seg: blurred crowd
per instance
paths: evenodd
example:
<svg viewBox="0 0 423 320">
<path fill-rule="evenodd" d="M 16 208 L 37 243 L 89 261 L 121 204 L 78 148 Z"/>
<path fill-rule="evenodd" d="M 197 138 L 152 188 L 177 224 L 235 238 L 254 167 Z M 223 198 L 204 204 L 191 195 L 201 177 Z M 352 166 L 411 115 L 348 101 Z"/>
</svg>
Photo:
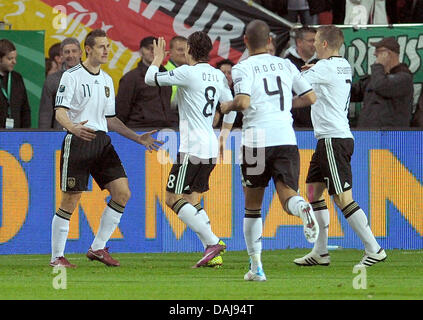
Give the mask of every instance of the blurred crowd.
<svg viewBox="0 0 423 320">
<path fill-rule="evenodd" d="M 374 24 L 419 23 L 423 22 L 423 0 L 253 0 L 258 4 L 285 19 L 299 25 L 291 34 L 292 38 L 289 46 L 280 55 L 288 59 L 300 70 L 306 64 L 312 64 L 317 62 L 314 45 L 314 38 L 316 31 L 312 26 L 322 24 Z M 372 67 L 372 74 L 364 77 L 352 85 L 351 101 L 363 103 L 359 117 L 350 123 L 352 127 L 372 128 L 399 127 L 423 127 L 423 94 L 418 100 L 418 104 L 413 104 L 413 76 L 406 64 L 398 62 L 399 45 L 394 38 L 385 38 L 381 46 L 375 48 L 376 63 Z M 140 61 L 136 67 L 121 77 L 116 97 L 116 114 L 129 128 L 140 129 L 150 127 L 166 127 L 178 129 L 177 87 L 151 87 L 146 85 L 144 81 L 145 74 L 153 59 L 153 35 L 140 40 L 139 49 Z M 31 110 L 22 76 L 14 70 L 18 53 L 13 43 L 5 39 L 0 39 L 0 128 L 29 128 L 31 124 Z M 63 72 L 77 65 L 82 59 L 81 44 L 74 38 L 67 38 L 61 42 L 52 45 L 46 54 L 46 76 L 39 108 L 39 129 L 61 129 L 59 124 L 55 121 L 54 107 L 56 94 Z M 169 58 L 166 64 L 160 67 L 162 71 L 171 70 L 185 63 L 185 51 L 187 39 L 181 36 L 176 36 L 169 42 Z M 292 110 L 294 128 L 312 129 L 309 107 Z M 225 74 L 229 87 L 233 88 L 231 73 L 234 62 L 224 58 L 214 66 Z M 223 118 L 218 106 L 214 122 L 216 128 L 220 127 Z M 276 55 L 276 44 L 273 38 L 268 47 L 269 54 Z M 239 113 L 233 127 L 242 127 L 242 114 Z M 384 83 L 380 91 L 376 89 L 376 81 Z M 394 90 L 386 90 L 391 80 Z"/>
<path fill-rule="evenodd" d="M 386 24 L 409 23 L 423 23 L 423 0 L 253 0 L 258 4 L 285 19 L 295 23 L 299 23 L 309 25 L 336 24 L 340 25 L 347 24 Z"/>
</svg>

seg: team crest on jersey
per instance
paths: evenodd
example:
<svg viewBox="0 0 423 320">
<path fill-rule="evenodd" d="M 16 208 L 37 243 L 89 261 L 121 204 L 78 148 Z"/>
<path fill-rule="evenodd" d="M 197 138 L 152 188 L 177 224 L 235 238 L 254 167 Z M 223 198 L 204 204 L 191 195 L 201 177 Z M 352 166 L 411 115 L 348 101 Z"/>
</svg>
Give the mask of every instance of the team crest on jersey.
<svg viewBox="0 0 423 320">
<path fill-rule="evenodd" d="M 107 98 L 110 96 L 110 88 L 106 86 L 105 87 L 105 94 Z"/>
<path fill-rule="evenodd" d="M 75 187 L 76 181 L 77 180 L 73 177 L 69 177 L 67 180 L 67 184 L 69 188 L 71 188 Z"/>
<path fill-rule="evenodd" d="M 60 85 L 59 90 L 60 93 L 63 93 L 65 90 L 65 86 L 64 85 Z"/>
</svg>

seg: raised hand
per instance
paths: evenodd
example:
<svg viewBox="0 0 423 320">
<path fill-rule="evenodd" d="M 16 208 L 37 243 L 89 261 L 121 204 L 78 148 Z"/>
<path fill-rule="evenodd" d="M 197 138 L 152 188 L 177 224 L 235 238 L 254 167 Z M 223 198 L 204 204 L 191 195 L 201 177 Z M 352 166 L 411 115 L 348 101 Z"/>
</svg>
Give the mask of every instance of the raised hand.
<svg viewBox="0 0 423 320">
<path fill-rule="evenodd" d="M 166 46 L 166 42 L 163 37 L 159 37 L 158 39 L 153 41 L 153 45 L 154 59 L 156 63 L 162 64 L 163 61 L 166 56 L 166 49 L 165 51 Z"/>
</svg>

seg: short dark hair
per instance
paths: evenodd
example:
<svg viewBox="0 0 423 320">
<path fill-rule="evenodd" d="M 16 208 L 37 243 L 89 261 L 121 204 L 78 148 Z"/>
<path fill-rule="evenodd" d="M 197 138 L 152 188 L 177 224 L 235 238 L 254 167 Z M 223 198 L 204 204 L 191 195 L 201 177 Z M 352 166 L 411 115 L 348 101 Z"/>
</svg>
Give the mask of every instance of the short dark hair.
<svg viewBox="0 0 423 320">
<path fill-rule="evenodd" d="M 295 39 L 304 39 L 304 35 L 307 33 L 311 33 L 316 34 L 317 30 L 316 29 L 312 27 L 305 26 L 294 30 L 295 35 Z"/>
<path fill-rule="evenodd" d="M 60 51 L 63 52 L 63 50 L 66 45 L 73 44 L 80 48 L 80 43 L 77 39 L 72 37 L 67 37 L 69 38 L 65 38 L 60 44 Z"/>
<path fill-rule="evenodd" d="M 174 44 L 176 41 L 187 42 L 187 38 L 186 38 L 182 36 L 176 35 L 178 36 L 174 36 L 170 41 L 170 48 L 173 48 Z"/>
<path fill-rule="evenodd" d="M 216 64 L 216 68 L 219 69 L 220 69 L 221 66 L 226 64 L 229 65 L 233 66 L 235 65 L 231 60 L 227 59 L 225 59 L 218 61 Z"/>
<path fill-rule="evenodd" d="M 268 40 L 270 36 L 270 29 L 267 23 L 261 20 L 253 20 L 247 25 L 245 33 L 246 37 L 247 37 L 249 46 L 253 49 L 257 49 L 266 47 Z"/>
<path fill-rule="evenodd" d="M 154 43 L 154 41 L 155 41 L 159 40 L 155 37 L 153 36 L 148 36 L 144 38 L 140 41 L 140 49 L 144 47 L 146 48 Z"/>
<path fill-rule="evenodd" d="M 103 30 L 99 29 L 95 29 L 88 33 L 88 34 L 85 39 L 84 43 L 84 47 L 90 46 L 89 47 L 93 48 L 95 44 L 95 39 L 98 37 L 107 37 L 106 32 Z"/>
<path fill-rule="evenodd" d="M 195 61 L 209 61 L 209 56 L 210 52 L 213 48 L 211 40 L 207 33 L 201 31 L 197 31 L 192 34 L 188 37 L 187 44 L 189 45 L 189 49 L 188 53 L 192 56 Z"/>
<path fill-rule="evenodd" d="M 0 59 L 4 57 L 6 55 L 13 51 L 16 51 L 16 48 L 14 44 L 10 40 L 6 39 L 0 39 Z"/>
<path fill-rule="evenodd" d="M 60 47 L 61 43 L 59 42 L 57 43 L 56 43 L 51 46 L 50 47 L 48 51 L 48 57 L 49 59 L 53 59 L 58 56 L 60 57 L 61 53 Z"/>
<path fill-rule="evenodd" d="M 317 31 L 318 31 L 320 36 L 320 40 L 326 40 L 328 44 L 329 47 L 333 49 L 339 49 L 342 45 L 344 42 L 344 37 L 343 33 L 341 29 L 333 25 L 326 25 L 318 27 Z"/>
</svg>

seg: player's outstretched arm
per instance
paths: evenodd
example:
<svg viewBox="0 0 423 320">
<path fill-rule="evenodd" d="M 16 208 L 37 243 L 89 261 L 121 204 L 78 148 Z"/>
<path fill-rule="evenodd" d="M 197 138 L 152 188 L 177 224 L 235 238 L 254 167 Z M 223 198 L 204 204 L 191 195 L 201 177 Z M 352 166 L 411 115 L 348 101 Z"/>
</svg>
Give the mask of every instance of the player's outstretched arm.
<svg viewBox="0 0 423 320">
<path fill-rule="evenodd" d="M 89 120 L 86 120 L 76 124 L 71 121 L 68 116 L 67 113 L 66 109 L 62 107 L 55 108 L 56 112 L 55 119 L 69 132 L 86 141 L 90 141 L 94 139 L 96 137 L 95 132 L 95 131 L 88 127 L 84 126 L 88 121 Z"/>
<path fill-rule="evenodd" d="M 135 142 L 145 146 L 149 152 L 158 150 L 164 142 L 156 139 L 152 135 L 159 130 L 153 130 L 149 132 L 142 134 L 138 134 L 134 131 L 126 126 L 119 118 L 115 117 L 107 117 L 108 130 L 114 131 L 127 138 Z"/>
<path fill-rule="evenodd" d="M 227 114 L 232 111 L 243 111 L 247 109 L 250 105 L 250 96 L 242 94 L 240 94 L 235 96 L 234 100 L 226 102 L 222 102 L 221 105 L 221 111 L 223 114 Z"/>
</svg>

